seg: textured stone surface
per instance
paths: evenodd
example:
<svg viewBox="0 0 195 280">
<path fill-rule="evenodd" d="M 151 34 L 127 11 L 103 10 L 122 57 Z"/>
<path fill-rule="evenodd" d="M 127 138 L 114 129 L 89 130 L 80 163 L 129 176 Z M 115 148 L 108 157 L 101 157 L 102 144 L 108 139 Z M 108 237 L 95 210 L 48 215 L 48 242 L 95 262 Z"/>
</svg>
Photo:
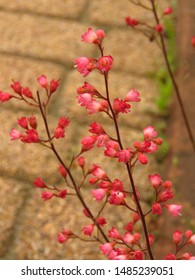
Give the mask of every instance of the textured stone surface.
<svg viewBox="0 0 195 280">
<path fill-rule="evenodd" d="M 83 56 L 95 57 L 99 55 L 94 45 L 84 44 L 81 40 L 81 34 L 86 31 L 89 26 L 105 29 L 106 33 L 105 44 L 105 54 L 111 54 L 114 58 L 113 69 L 110 73 L 109 79 L 111 99 L 118 97 L 123 98 L 132 87 L 141 92 L 142 101 L 138 104 L 133 104 L 131 114 L 121 116 L 121 132 L 125 146 L 132 145 L 135 140 L 143 138 L 140 129 L 154 122 L 157 113 L 157 109 L 154 101 L 159 93 L 154 80 L 150 79 L 148 73 L 154 72 L 161 63 L 159 59 L 159 51 L 154 44 L 133 30 L 125 27 L 124 17 L 128 15 L 140 19 L 144 18 L 149 22 L 152 18 L 128 1 L 108 0 L 63 0 L 51 1 L 41 0 L 30 1 L 20 0 L 16 1 L 2 0 L 0 4 L 0 15 L 1 19 L 0 30 L 1 35 L 0 54 L 1 65 L 0 90 L 11 92 L 9 86 L 12 79 L 21 81 L 22 85 L 28 86 L 35 92 L 38 88 L 41 93 L 46 94 L 38 87 L 37 77 L 44 73 L 50 79 L 60 79 L 61 84 L 59 90 L 55 95 L 49 109 L 50 127 L 52 132 L 56 126 L 58 117 L 62 115 L 70 117 L 71 123 L 67 130 L 65 139 L 55 142 L 62 158 L 70 162 L 72 155 L 80 153 L 80 140 L 88 134 L 88 125 L 94 121 L 102 122 L 106 130 L 113 133 L 110 120 L 102 114 L 89 116 L 84 108 L 79 108 L 76 99 L 76 88 L 83 84 L 84 79 L 73 67 L 73 61 L 76 57 Z M 0 258 L 5 259 L 100 259 L 104 258 L 94 244 L 76 241 L 61 245 L 56 242 L 57 233 L 63 228 L 70 228 L 78 234 L 89 221 L 82 213 L 82 208 L 76 197 L 69 197 L 65 200 L 59 200 L 55 198 L 45 203 L 40 198 L 41 190 L 33 187 L 32 182 L 37 177 L 41 177 L 50 185 L 56 184 L 64 189 L 63 182 L 58 172 L 58 164 L 53 155 L 49 153 L 39 145 L 30 145 L 8 140 L 11 127 L 17 128 L 17 118 L 27 116 L 33 112 L 32 108 L 25 106 L 21 103 L 11 101 L 1 106 L 0 117 L 1 144 L 0 149 L 0 215 Z M 103 157 L 103 149 L 95 149 L 88 154 L 86 161 L 88 168 L 92 163 L 101 164 L 111 178 L 120 178 L 128 189 L 128 180 L 124 166 L 120 169 L 117 160 L 111 163 L 110 159 Z M 108 206 L 104 214 L 113 212 L 105 228 L 105 232 L 114 225 L 120 229 L 124 227 L 122 220 L 130 220 L 129 211 L 118 211 L 117 207 Z M 143 188 L 148 188 L 148 184 L 145 179 L 147 174 L 156 172 L 159 167 L 154 159 L 150 158 L 150 165 L 143 168 L 140 164 L 135 173 L 136 186 Z M 85 80 L 94 85 L 101 92 L 105 93 L 105 87 L 101 76 L 94 71 Z M 98 213 L 99 205 L 94 203 L 90 191 L 92 187 L 86 182 L 83 191 L 83 196 L 89 204 L 93 206 L 94 213 Z M 77 167 L 74 162 L 72 169 L 78 185 L 82 178 Z M 44 127 L 41 123 L 38 129 L 43 136 Z M 145 202 L 150 199 L 150 190 L 144 197 Z"/>
</svg>

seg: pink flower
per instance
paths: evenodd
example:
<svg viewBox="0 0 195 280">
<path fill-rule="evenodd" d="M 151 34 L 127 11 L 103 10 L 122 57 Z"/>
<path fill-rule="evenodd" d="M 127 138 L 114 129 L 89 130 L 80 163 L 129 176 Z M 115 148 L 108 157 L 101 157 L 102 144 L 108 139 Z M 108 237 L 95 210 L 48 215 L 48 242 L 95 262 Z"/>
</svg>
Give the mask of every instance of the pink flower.
<svg viewBox="0 0 195 280">
<path fill-rule="evenodd" d="M 130 244 L 134 243 L 135 239 L 133 235 L 131 233 L 127 232 L 126 232 L 123 238 L 123 241 L 128 244 Z"/>
<path fill-rule="evenodd" d="M 195 36 L 192 36 L 191 41 L 192 47 L 194 47 L 195 49 Z"/>
<path fill-rule="evenodd" d="M 170 189 L 172 186 L 172 182 L 168 180 L 166 181 L 164 181 L 162 185 L 162 187 L 164 187 L 166 189 Z"/>
<path fill-rule="evenodd" d="M 190 238 L 188 242 L 189 243 L 191 243 L 195 245 L 195 234 L 193 234 Z"/>
<path fill-rule="evenodd" d="M 65 133 L 63 128 L 59 127 L 57 127 L 54 132 L 54 135 L 56 139 L 63 138 L 65 137 Z"/>
<path fill-rule="evenodd" d="M 89 125 L 90 129 L 89 132 L 99 135 L 105 133 L 104 129 L 103 128 L 99 123 L 95 122 L 91 124 L 90 123 L 90 127 Z"/>
<path fill-rule="evenodd" d="M 22 95 L 26 96 L 28 98 L 33 98 L 33 95 L 31 91 L 27 86 L 26 88 L 22 88 Z"/>
<path fill-rule="evenodd" d="M 134 27 L 139 24 L 139 21 L 137 19 L 133 19 L 128 16 L 125 18 L 125 20 L 127 24 L 128 25 L 132 27 Z"/>
<path fill-rule="evenodd" d="M 183 232 L 179 231 L 176 230 L 173 234 L 173 241 L 175 244 L 179 244 L 181 242 L 182 238 L 182 233 Z"/>
<path fill-rule="evenodd" d="M 84 82 L 83 86 L 77 88 L 77 92 L 78 94 L 89 93 L 93 95 L 96 94 L 94 95 L 98 94 L 98 91 L 94 88 L 96 87 L 94 87 L 87 82 Z"/>
<path fill-rule="evenodd" d="M 89 225 L 85 226 L 82 230 L 85 235 L 90 236 L 91 236 L 92 233 L 94 229 L 94 224 Z"/>
<path fill-rule="evenodd" d="M 165 260 L 176 260 L 176 256 L 174 254 L 170 253 L 165 256 Z"/>
<path fill-rule="evenodd" d="M 37 121 L 35 116 L 30 116 L 29 118 L 28 116 L 28 121 L 30 125 L 33 129 L 36 129 L 37 127 Z"/>
<path fill-rule="evenodd" d="M 57 90 L 57 89 L 59 85 L 59 80 L 53 80 L 53 78 L 50 82 L 50 88 L 49 86 L 50 94 L 50 95 Z"/>
<path fill-rule="evenodd" d="M 168 7 L 164 9 L 164 15 L 168 15 L 172 13 L 173 11 L 172 7 Z"/>
<path fill-rule="evenodd" d="M 78 165 L 82 168 L 84 168 L 85 164 L 85 158 L 82 156 L 81 156 L 77 158 Z"/>
<path fill-rule="evenodd" d="M 105 256 L 109 256 L 109 255 L 113 249 L 114 245 L 113 243 L 104 243 L 106 244 L 102 244 L 100 247 L 100 249 Z"/>
<path fill-rule="evenodd" d="M 100 217 L 96 219 L 96 221 L 99 225 L 104 226 L 106 223 L 107 225 L 107 222 L 105 218 L 104 217 Z"/>
<path fill-rule="evenodd" d="M 98 166 L 94 164 L 92 167 L 91 171 L 93 175 L 99 179 L 103 179 L 107 178 L 106 172 L 103 170 Z"/>
<path fill-rule="evenodd" d="M 67 174 L 67 172 L 65 168 L 61 165 L 59 167 L 59 172 L 61 173 L 62 177 L 66 178 Z"/>
<path fill-rule="evenodd" d="M 125 227 L 126 230 L 130 232 L 134 231 L 133 230 L 133 223 L 131 222 L 129 222 Z"/>
<path fill-rule="evenodd" d="M 38 143 L 40 141 L 39 138 L 37 131 L 35 129 L 31 129 L 26 131 L 26 135 L 22 136 L 21 141 L 25 143 Z"/>
<path fill-rule="evenodd" d="M 11 140 L 15 140 L 20 139 L 23 135 L 18 131 L 13 128 L 12 128 L 10 133 L 11 139 Z"/>
<path fill-rule="evenodd" d="M 109 140 L 109 139 L 108 135 L 104 134 L 100 134 L 102 135 L 98 135 L 97 138 L 97 147 L 105 147 Z"/>
<path fill-rule="evenodd" d="M 158 203 L 154 203 L 152 206 L 152 214 L 162 214 L 162 209 L 160 204 Z"/>
<path fill-rule="evenodd" d="M 33 183 L 36 187 L 41 188 L 47 188 L 46 184 L 44 182 L 41 178 L 36 178 L 34 182 Z"/>
<path fill-rule="evenodd" d="M 140 102 L 141 99 L 138 97 L 140 96 L 139 92 L 135 91 L 133 87 L 127 94 L 124 100 L 124 101 L 129 102 Z"/>
<path fill-rule="evenodd" d="M 18 119 L 18 123 L 22 128 L 27 129 L 28 129 L 28 125 L 27 118 L 25 117 L 20 117 L 22 118 Z"/>
<path fill-rule="evenodd" d="M 89 114 L 92 114 L 97 113 L 102 111 L 106 111 L 108 109 L 108 105 L 107 101 L 101 101 L 99 102 L 94 99 L 92 99 L 92 101 L 88 104 L 87 108 L 89 112 Z"/>
<path fill-rule="evenodd" d="M 105 155 L 112 158 L 115 157 L 119 149 L 119 144 L 115 141 L 111 140 L 107 142 L 106 145 L 106 150 L 104 152 Z"/>
<path fill-rule="evenodd" d="M 20 95 L 22 94 L 22 87 L 19 81 L 18 82 L 14 82 L 13 80 L 13 84 L 10 85 L 10 86 L 14 91 L 16 93 Z"/>
<path fill-rule="evenodd" d="M 143 260 L 144 258 L 143 252 L 139 250 L 138 250 L 134 252 L 133 259 L 136 260 Z"/>
<path fill-rule="evenodd" d="M 0 102 L 2 103 L 7 101 L 11 99 L 13 96 L 6 92 L 0 92 Z"/>
<path fill-rule="evenodd" d="M 103 30 L 92 31 L 94 30 L 91 28 L 89 28 L 87 32 L 83 33 L 82 37 L 82 41 L 84 42 L 96 44 L 100 44 L 100 46 L 105 36 L 105 34 Z"/>
<path fill-rule="evenodd" d="M 96 137 L 94 136 L 87 136 L 83 138 L 81 142 L 82 146 L 82 151 L 86 151 L 91 149 L 93 148 L 96 141 Z"/>
<path fill-rule="evenodd" d="M 49 192 L 42 192 L 41 197 L 42 199 L 46 201 L 47 200 L 51 199 L 53 197 L 53 193 Z"/>
<path fill-rule="evenodd" d="M 112 205 L 120 205 L 124 203 L 124 199 L 126 196 L 123 192 L 117 191 L 110 191 L 110 195 L 108 199 L 109 203 Z"/>
<path fill-rule="evenodd" d="M 59 243 L 63 243 L 67 241 L 68 237 L 69 236 L 64 235 L 63 233 L 59 233 L 57 239 Z"/>
<path fill-rule="evenodd" d="M 57 197 L 64 198 L 67 196 L 67 190 L 66 189 L 64 190 L 59 191 L 59 194 L 58 192 Z"/>
<path fill-rule="evenodd" d="M 168 189 L 166 190 L 160 194 L 158 201 L 159 202 L 164 202 L 168 200 L 173 198 L 174 196 L 172 192 L 171 193 L 169 189 Z"/>
<path fill-rule="evenodd" d="M 109 232 L 108 237 L 115 239 L 120 239 L 121 241 L 122 238 L 120 234 L 116 229 L 115 227 L 112 227 L 111 231 L 110 229 Z"/>
<path fill-rule="evenodd" d="M 139 160 L 141 164 L 147 164 L 148 163 L 148 159 L 147 159 L 146 155 L 142 154 L 143 153 L 138 153 L 138 160 Z"/>
<path fill-rule="evenodd" d="M 120 180 L 116 179 L 112 182 L 112 189 L 115 191 L 124 191 L 124 187 L 122 182 Z"/>
<path fill-rule="evenodd" d="M 180 210 L 181 212 L 182 206 L 181 205 L 177 205 L 171 204 L 173 205 L 165 205 L 166 209 L 167 208 L 171 215 L 176 216 L 180 215 Z"/>
<path fill-rule="evenodd" d="M 89 104 L 95 99 L 92 99 L 92 95 L 89 93 L 83 93 L 76 97 L 78 101 L 78 104 L 81 106 L 88 108 Z"/>
<path fill-rule="evenodd" d="M 157 132 L 153 126 L 149 126 L 145 128 L 144 128 L 143 132 L 144 136 L 144 139 L 147 140 L 152 140 L 156 137 L 158 133 Z"/>
<path fill-rule="evenodd" d="M 158 186 L 162 183 L 162 179 L 161 178 L 158 174 L 153 174 L 155 175 L 148 175 L 148 177 L 150 181 L 150 182 L 155 189 L 159 187 Z"/>
<path fill-rule="evenodd" d="M 107 190 L 108 189 L 106 189 L 98 188 L 100 189 L 92 190 L 93 197 L 94 195 L 95 200 L 99 201 L 103 201 L 101 200 L 106 196 Z"/>
<path fill-rule="evenodd" d="M 130 152 L 127 148 L 126 150 L 121 150 L 118 152 L 117 152 L 116 156 L 118 157 L 118 161 L 121 162 L 125 163 L 129 162 L 130 159 L 132 155 L 131 150 Z"/>
<path fill-rule="evenodd" d="M 119 112 L 123 113 L 127 113 L 131 111 L 129 110 L 131 106 L 129 105 L 131 104 L 129 104 L 124 101 L 117 98 L 115 100 L 114 98 L 113 107 L 113 108 L 116 114 L 120 113 Z"/>
<path fill-rule="evenodd" d="M 74 60 L 75 66 L 79 72 L 84 76 L 82 77 L 85 77 L 90 74 L 90 72 L 96 68 L 97 66 L 97 60 L 90 58 L 84 57 L 80 57 Z"/>
<path fill-rule="evenodd" d="M 155 26 L 155 30 L 160 33 L 164 32 L 163 31 L 163 26 L 160 24 L 159 24 Z"/>
<path fill-rule="evenodd" d="M 186 238 L 190 238 L 193 234 L 194 233 L 190 230 L 187 230 L 185 233 Z"/>
<path fill-rule="evenodd" d="M 112 68 L 113 60 L 112 56 L 104 56 L 100 58 L 99 57 L 98 64 L 98 69 L 103 72 L 107 72 Z"/>
<path fill-rule="evenodd" d="M 37 78 L 38 81 L 41 86 L 41 87 L 46 88 L 48 87 L 48 81 L 45 75 L 41 75 L 41 76 Z"/>
<path fill-rule="evenodd" d="M 67 127 L 69 125 L 70 121 L 69 119 L 64 117 L 60 117 L 58 123 L 58 127 L 62 128 L 63 129 Z"/>
</svg>

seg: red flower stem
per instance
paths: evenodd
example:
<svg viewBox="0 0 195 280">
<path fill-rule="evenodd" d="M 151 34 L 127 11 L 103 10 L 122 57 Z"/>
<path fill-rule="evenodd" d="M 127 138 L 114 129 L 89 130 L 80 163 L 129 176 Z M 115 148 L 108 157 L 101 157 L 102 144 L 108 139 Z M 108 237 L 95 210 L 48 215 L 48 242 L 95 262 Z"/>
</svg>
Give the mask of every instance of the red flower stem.
<svg viewBox="0 0 195 280">
<path fill-rule="evenodd" d="M 165 61 L 167 68 L 169 74 L 176 93 L 177 99 L 178 100 L 182 115 L 187 129 L 191 143 L 193 147 L 194 153 L 195 151 L 195 143 L 190 125 L 186 114 L 181 96 L 180 91 L 177 84 L 172 70 L 169 62 L 166 48 L 164 38 L 162 33 L 159 33 L 161 43 L 162 47 L 162 50 Z M 157 25 L 161 23 L 160 22 L 156 9 L 154 0 L 151 0 L 152 8 L 153 12 Z"/>
<path fill-rule="evenodd" d="M 74 187 L 75 192 L 81 203 L 88 213 L 89 213 L 90 217 L 101 233 L 103 237 L 106 242 L 109 242 L 109 240 L 104 232 L 100 226 L 97 222 L 89 208 L 84 201 L 79 189 L 77 186 L 72 174 L 63 161 L 57 151 L 54 144 L 51 142 L 50 141 L 51 148 L 56 157 L 62 166 L 64 167 L 67 172 L 72 183 Z M 40 96 L 38 91 L 37 90 L 37 94 L 39 105 L 40 111 L 43 119 L 46 131 L 49 139 L 51 139 L 51 137 L 47 121 L 47 119 L 44 113 L 41 102 Z"/>
<path fill-rule="evenodd" d="M 131 168 L 129 165 L 129 163 L 125 163 L 126 166 L 133 192 L 140 217 L 144 231 L 145 237 L 146 242 L 149 255 L 152 260 L 154 259 L 150 244 L 149 239 L 148 232 L 146 224 L 145 217 L 142 210 L 141 206 L 138 199 L 134 182 L 131 170 Z M 115 114 L 112 107 L 110 100 L 109 94 L 108 83 L 108 76 L 106 72 L 104 72 L 104 77 L 106 90 L 107 100 L 109 107 L 111 111 L 114 123 L 118 141 L 120 147 L 122 151 L 123 149 L 123 147 L 121 139 L 118 125 Z M 101 48 L 101 54 L 103 54 L 103 50 Z"/>
</svg>

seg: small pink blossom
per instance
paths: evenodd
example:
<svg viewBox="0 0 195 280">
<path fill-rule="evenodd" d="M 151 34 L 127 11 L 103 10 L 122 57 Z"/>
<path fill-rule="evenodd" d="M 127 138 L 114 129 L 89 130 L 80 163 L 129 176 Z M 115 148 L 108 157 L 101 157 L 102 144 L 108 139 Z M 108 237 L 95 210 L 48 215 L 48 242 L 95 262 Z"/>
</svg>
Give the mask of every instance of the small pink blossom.
<svg viewBox="0 0 195 280">
<path fill-rule="evenodd" d="M 81 156 L 77 158 L 78 165 L 83 169 L 85 165 L 85 158 L 82 156 Z"/>
<path fill-rule="evenodd" d="M 131 233 L 127 232 L 126 232 L 123 238 L 123 241 L 128 244 L 130 244 L 134 243 L 135 239 L 133 235 Z"/>
<path fill-rule="evenodd" d="M 49 192 L 42 192 L 41 197 L 42 199 L 46 201 L 47 200 L 51 199 L 53 197 L 53 193 Z"/>
<path fill-rule="evenodd" d="M 164 10 L 164 15 L 168 15 L 172 13 L 173 11 L 172 7 L 166 7 Z"/>
<path fill-rule="evenodd" d="M 95 31 L 94 32 L 92 28 L 89 28 L 87 32 L 83 33 L 82 37 L 82 41 L 85 42 L 95 44 L 99 44 L 100 46 L 105 36 L 104 30 L 99 30 Z"/>
<path fill-rule="evenodd" d="M 190 238 L 188 242 L 189 243 L 191 243 L 195 245 L 195 234 L 193 234 Z"/>
<path fill-rule="evenodd" d="M 115 100 L 114 98 L 113 107 L 114 111 L 117 115 L 120 111 L 120 113 L 126 113 L 130 112 L 130 106 L 131 108 L 130 104 L 129 104 L 124 101 L 117 98 Z"/>
<path fill-rule="evenodd" d="M 87 82 L 84 82 L 83 86 L 77 88 L 77 93 L 80 94 L 89 93 L 93 95 L 95 95 L 99 94 L 97 90 L 96 90 L 94 86 L 93 86 Z"/>
<path fill-rule="evenodd" d="M 120 180 L 116 179 L 112 182 L 112 187 L 113 191 L 124 191 L 124 187 L 122 182 Z"/>
<path fill-rule="evenodd" d="M 107 222 L 105 218 L 104 217 L 100 217 L 96 219 L 96 221 L 99 225 L 104 226 L 106 223 L 107 225 Z"/>
<path fill-rule="evenodd" d="M 13 80 L 13 84 L 10 85 L 10 86 L 14 91 L 16 93 L 20 95 L 22 94 L 22 87 L 19 81 L 18 82 L 14 82 Z"/>
<path fill-rule="evenodd" d="M 106 196 L 107 190 L 108 189 L 106 189 L 98 188 L 100 189 L 92 190 L 93 198 L 94 196 L 95 200 L 99 201 L 103 201 L 101 200 Z"/>
<path fill-rule="evenodd" d="M 57 195 L 57 197 L 64 198 L 66 198 L 67 194 L 67 190 L 66 189 L 59 191 L 59 193 Z"/>
<path fill-rule="evenodd" d="M 90 115 L 91 114 L 97 113 L 103 111 L 104 111 L 105 107 L 104 109 L 104 103 L 96 101 L 95 99 L 91 99 L 93 100 L 88 104 L 87 108 Z"/>
<path fill-rule="evenodd" d="M 65 168 L 61 165 L 59 167 L 59 171 L 62 176 L 62 177 L 66 178 L 67 174 L 67 172 Z"/>
<path fill-rule="evenodd" d="M 150 182 L 155 189 L 159 187 L 158 186 L 162 183 L 162 179 L 161 178 L 158 174 L 153 174 L 155 175 L 148 175 L 148 177 L 150 181 Z"/>
<path fill-rule="evenodd" d="M 92 70 L 94 70 L 97 66 L 97 60 L 90 58 L 84 57 L 80 57 L 74 60 L 75 65 L 75 69 L 76 67 L 77 69 L 83 76 L 84 77 L 88 76 Z"/>
<path fill-rule="evenodd" d="M 18 119 L 18 123 L 22 128 L 27 129 L 28 129 L 28 125 L 27 118 L 25 117 L 20 117 L 22 118 Z"/>
<path fill-rule="evenodd" d="M 125 193 L 118 191 L 110 191 L 110 195 L 108 199 L 109 203 L 112 205 L 120 205 L 124 204 L 124 198 L 126 197 Z"/>
<path fill-rule="evenodd" d="M 187 230 L 185 233 L 186 238 L 190 239 L 189 238 L 193 235 L 193 233 L 191 230 Z"/>
<path fill-rule="evenodd" d="M 37 78 L 38 81 L 41 86 L 41 87 L 46 88 L 48 87 L 48 81 L 46 76 L 45 75 L 41 75 L 41 76 Z"/>
<path fill-rule="evenodd" d="M 7 101 L 11 99 L 13 96 L 6 92 L 0 92 L 0 102 L 2 103 Z"/>
<path fill-rule="evenodd" d="M 90 127 L 89 125 L 90 129 L 89 132 L 99 135 L 102 134 L 106 133 L 105 132 L 103 128 L 99 123 L 95 122 L 91 124 L 90 123 Z"/>
<path fill-rule="evenodd" d="M 133 224 L 134 223 L 130 222 L 125 226 L 125 228 L 128 232 L 132 232 L 133 230 Z"/>
<path fill-rule="evenodd" d="M 144 139 L 147 140 L 152 140 L 156 137 L 158 133 L 157 132 L 153 126 L 149 126 L 145 128 L 144 128 L 143 132 L 144 136 Z"/>
<path fill-rule="evenodd" d="M 173 233 L 173 241 L 175 244 L 179 244 L 181 242 L 182 238 L 182 232 L 177 230 Z"/>
<path fill-rule="evenodd" d="M 10 133 L 11 139 L 11 140 L 15 140 L 20 139 L 23 135 L 18 131 L 13 128 L 12 128 Z"/>
<path fill-rule="evenodd" d="M 58 121 L 58 127 L 62 128 L 63 129 L 67 127 L 69 125 L 70 121 L 68 118 L 64 117 L 60 117 Z"/>
<path fill-rule="evenodd" d="M 32 183 L 38 188 L 47 188 L 46 184 L 44 182 L 41 178 L 36 178 L 34 182 Z"/>
<path fill-rule="evenodd" d="M 176 256 L 174 254 L 170 253 L 165 256 L 165 260 L 176 260 Z"/>
<path fill-rule="evenodd" d="M 54 135 L 56 139 L 63 138 L 65 137 L 65 132 L 63 128 L 59 127 L 57 127 L 54 132 Z"/>
<path fill-rule="evenodd" d="M 182 206 L 181 205 L 177 205 L 171 204 L 173 205 L 165 205 L 166 209 L 167 208 L 171 215 L 176 216 L 180 215 L 180 210 L 181 212 Z"/>
<path fill-rule="evenodd" d="M 129 162 L 129 161 L 132 156 L 131 150 L 130 152 L 127 148 L 126 150 L 119 150 L 121 151 L 117 152 L 116 157 L 118 157 L 118 161 L 121 162 L 125 163 Z"/>
<path fill-rule="evenodd" d="M 173 192 L 169 192 L 171 191 L 168 189 L 166 190 L 159 195 L 158 203 L 159 202 L 164 202 L 168 200 L 173 198 L 174 196 Z"/>
<path fill-rule="evenodd" d="M 103 72 L 107 72 L 112 68 L 113 60 L 112 56 L 104 56 L 100 58 L 99 57 L 98 64 L 98 69 Z"/>
<path fill-rule="evenodd" d="M 138 153 L 138 160 L 139 160 L 141 164 L 147 164 L 148 163 L 148 159 L 147 159 L 146 155 L 142 154 L 143 153 Z"/>
<path fill-rule="evenodd" d="M 119 149 L 119 144 L 115 141 L 111 140 L 107 142 L 106 145 L 106 150 L 104 152 L 105 155 L 109 157 L 114 158 L 116 155 Z"/>
<path fill-rule="evenodd" d="M 31 129 L 26 131 L 26 135 L 22 136 L 21 141 L 25 143 L 38 143 L 40 141 L 39 138 L 38 133 L 35 129 Z"/>
<path fill-rule="evenodd" d="M 100 134 L 102 135 L 98 135 L 97 138 L 97 147 L 105 147 L 109 140 L 109 139 L 108 135 L 104 134 Z"/>
<path fill-rule="evenodd" d="M 129 102 L 140 102 L 141 99 L 138 97 L 140 96 L 139 92 L 135 91 L 133 87 L 127 94 L 124 100 L 124 101 Z"/>
<path fill-rule="evenodd" d="M 162 208 L 160 204 L 158 203 L 154 203 L 152 206 L 152 214 L 159 214 L 157 215 L 162 214 Z"/>
<path fill-rule="evenodd" d="M 114 245 L 113 243 L 104 243 L 106 244 L 102 244 L 100 247 L 100 249 L 105 256 L 109 256 L 109 255 L 113 249 Z"/>
<path fill-rule="evenodd" d="M 59 85 L 59 80 L 53 80 L 53 78 L 50 82 L 49 91 L 50 91 L 50 95 L 57 90 L 57 89 Z"/>
<path fill-rule="evenodd" d="M 143 260 L 144 259 L 144 255 L 142 251 L 138 250 L 134 252 L 133 259 L 136 260 Z"/>
<path fill-rule="evenodd" d="M 94 136 L 87 136 L 83 138 L 81 142 L 82 146 L 82 151 L 86 151 L 91 149 L 93 148 L 96 141 L 96 137 Z"/>
<path fill-rule="evenodd" d="M 172 185 L 172 182 L 168 180 L 166 181 L 164 181 L 162 185 L 162 187 L 164 187 L 166 189 L 171 189 Z"/>
<path fill-rule="evenodd" d="M 101 168 L 99 166 L 95 165 L 93 165 L 92 170 L 93 171 L 91 171 L 93 175 L 99 179 L 103 179 L 107 178 L 106 172 Z"/>
<path fill-rule="evenodd" d="M 31 91 L 27 86 L 26 88 L 22 88 L 22 95 L 26 96 L 28 98 L 33 98 L 33 95 Z"/>
<path fill-rule="evenodd" d="M 64 230 L 60 233 L 58 235 L 57 239 L 59 243 L 63 243 L 67 241 L 70 236 L 72 235 L 72 232 L 70 230 L 66 229 Z"/>
<path fill-rule="evenodd" d="M 132 27 L 134 27 L 139 24 L 139 21 L 137 19 L 133 19 L 128 16 L 125 18 L 125 20 L 127 24 L 128 25 Z"/>
<path fill-rule="evenodd" d="M 91 97 L 93 96 L 89 93 L 83 93 L 76 97 L 78 101 L 78 104 L 81 106 L 88 108 L 89 104 L 93 101 L 91 100 L 95 100 Z"/>
<path fill-rule="evenodd" d="M 91 236 L 92 233 L 94 229 L 94 224 L 89 225 L 85 226 L 82 230 L 85 235 L 90 236 Z"/>
<path fill-rule="evenodd" d="M 31 116 L 27 118 L 28 121 L 30 125 L 33 129 L 36 129 L 37 127 L 37 121 L 35 116 Z"/>
<path fill-rule="evenodd" d="M 122 237 L 118 231 L 117 231 L 115 227 L 112 227 L 111 231 L 110 229 L 109 232 L 108 237 L 115 239 L 120 239 L 121 241 Z"/>
<path fill-rule="evenodd" d="M 155 26 L 155 30 L 160 33 L 164 32 L 163 31 L 163 26 L 160 24 L 159 24 Z"/>
</svg>

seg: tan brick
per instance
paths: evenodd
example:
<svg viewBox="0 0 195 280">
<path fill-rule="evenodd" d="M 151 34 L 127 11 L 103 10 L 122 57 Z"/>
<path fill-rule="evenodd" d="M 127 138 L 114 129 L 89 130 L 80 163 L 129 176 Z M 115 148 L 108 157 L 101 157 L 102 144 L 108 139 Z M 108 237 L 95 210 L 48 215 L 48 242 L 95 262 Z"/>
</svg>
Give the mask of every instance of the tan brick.
<svg viewBox="0 0 195 280">
<path fill-rule="evenodd" d="M 22 183 L 16 180 L 10 179 L 6 177 L 2 178 L 0 176 L 0 257 L 3 258 L 5 254 L 9 253 L 7 251 L 10 245 L 15 237 L 14 232 L 17 225 L 16 223 L 18 216 L 18 212 L 20 209 L 23 203 L 27 190 L 27 186 L 22 185 Z"/>
<path fill-rule="evenodd" d="M 45 14 L 46 16 L 50 15 L 54 16 L 58 16 L 71 18 L 75 18 L 79 17 L 81 13 L 82 13 L 85 6 L 86 0 L 49 0 L 51 1 L 43 0 L 39 0 L 29 1 L 21 0 L 17 0 L 17 2 L 10 0 L 2 0 L 0 4 L 0 7 L 5 9 L 7 10 L 24 12 L 28 13 L 29 12 L 37 14 Z"/>
<path fill-rule="evenodd" d="M 15 53 L 27 56 L 35 56 L 36 58 L 49 59 L 55 60 L 61 63 L 69 63 L 73 68 L 73 60 L 79 56 L 90 55 L 92 48 L 86 48 L 84 43 L 81 43 L 81 34 L 87 29 L 88 25 L 82 24 L 77 22 L 71 21 L 60 20 L 42 17 L 36 17 L 32 15 L 24 14 L 16 14 L 0 12 L 1 22 L 0 30 L 1 36 L 1 40 L 0 51 L 4 52 Z"/>
<path fill-rule="evenodd" d="M 99 26 L 104 25 L 109 25 L 113 26 L 116 25 L 120 26 L 124 26 L 126 25 L 125 21 L 125 17 L 128 16 L 141 20 L 152 21 L 150 20 L 154 18 L 153 17 L 152 13 L 146 11 L 140 7 L 137 6 L 133 4 L 128 0 L 118 1 L 119 0 L 112 1 L 114 0 L 97 0 L 93 1 L 90 1 L 89 14 L 89 19 L 94 23 L 99 24 Z M 144 1 L 147 2 L 149 1 Z"/>
</svg>

